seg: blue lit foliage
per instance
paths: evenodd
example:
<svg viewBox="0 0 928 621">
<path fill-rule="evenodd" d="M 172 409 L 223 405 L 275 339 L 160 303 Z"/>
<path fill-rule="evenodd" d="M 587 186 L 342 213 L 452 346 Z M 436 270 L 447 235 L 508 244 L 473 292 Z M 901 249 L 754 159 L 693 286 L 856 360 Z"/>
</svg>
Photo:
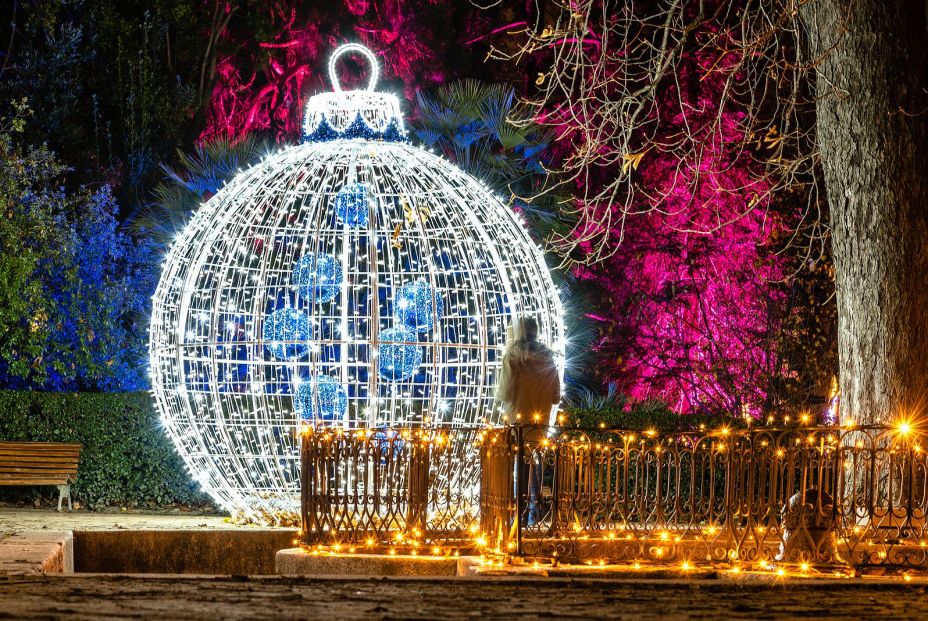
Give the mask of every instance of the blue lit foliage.
<svg viewBox="0 0 928 621">
<path fill-rule="evenodd" d="M 154 288 L 158 258 L 151 243 L 138 242 L 120 231 L 116 216 L 118 208 L 109 186 L 104 186 L 84 203 L 85 210 L 64 226 L 72 253 L 61 262 L 51 259 L 44 264 L 44 276 L 55 303 L 49 315 L 50 337 L 46 362 L 52 387 L 57 390 L 90 386 L 106 391 L 140 390 L 148 387 L 147 369 L 146 320 Z"/>
<path fill-rule="evenodd" d="M 192 153 L 178 152 L 179 168 L 173 168 L 164 164 L 160 165 L 166 176 L 154 189 L 154 199 L 150 205 L 131 215 L 127 223 L 130 227 L 144 232 L 146 236 L 166 245 L 173 241 L 189 220 L 192 213 L 205 201 L 212 197 L 238 170 L 256 162 L 267 151 L 267 146 L 253 136 L 246 136 L 234 141 L 223 138 L 217 138 L 197 144 Z"/>
<path fill-rule="evenodd" d="M 368 191 L 365 185 L 361 183 L 352 183 L 343 187 L 337 194 L 335 200 L 335 213 L 340 221 L 352 227 L 357 228 L 366 226 L 368 222 Z"/>
<path fill-rule="evenodd" d="M 340 419 L 344 416 L 347 408 L 347 393 L 344 387 L 335 379 L 326 375 L 317 375 L 312 378 L 299 384 L 294 398 L 296 410 L 304 421 L 330 421 Z"/>
<path fill-rule="evenodd" d="M 307 342 L 310 336 L 310 332 L 307 315 L 293 308 L 282 308 L 276 310 L 266 317 L 262 333 L 266 349 L 271 355 L 279 360 L 294 360 L 304 357 L 308 351 Z"/>
<path fill-rule="evenodd" d="M 425 146 L 436 149 L 467 172 L 482 180 L 492 189 L 513 198 L 513 205 L 529 218 L 542 239 L 562 227 L 560 205 L 568 198 L 552 191 L 538 192 L 541 187 L 553 188 L 546 165 L 550 156 L 549 147 L 554 138 L 545 128 L 537 124 L 517 104 L 518 98 L 511 87 L 472 80 L 462 80 L 445 84 L 430 95 L 418 93 L 418 114 L 416 135 Z M 532 201 L 521 200 L 519 196 L 536 196 Z"/>
<path fill-rule="evenodd" d="M 422 363 L 423 357 L 422 347 L 418 345 L 418 338 L 416 332 L 408 328 L 402 327 L 395 327 L 381 331 L 377 362 L 378 374 L 384 379 L 390 381 L 399 381 L 411 378 Z"/>
<path fill-rule="evenodd" d="M 435 322 L 441 320 L 444 312 L 444 301 L 440 295 L 433 296 L 432 287 L 422 278 L 417 280 L 405 283 L 397 290 L 394 300 L 394 317 L 397 322 L 422 333 L 431 330 Z"/>
<path fill-rule="evenodd" d="M 10 134 L 0 134 L 0 201 L 9 207 L 0 226 L 0 279 L 4 284 L 0 299 L 0 328 L 7 344 L 0 356 L 0 382 L 4 387 L 59 391 L 93 390 L 114 391 L 147 389 L 146 318 L 155 285 L 157 262 L 152 246 L 122 233 L 115 218 L 119 209 L 108 185 L 92 193 L 86 189 L 64 190 L 66 170 L 46 148 L 18 149 Z"/>
<path fill-rule="evenodd" d="M 325 302 L 335 298 L 342 283 L 343 275 L 340 263 L 331 255 L 324 253 L 314 253 L 303 256 L 294 267 L 292 275 L 292 284 L 298 288 L 300 296 L 308 302 Z"/>
</svg>

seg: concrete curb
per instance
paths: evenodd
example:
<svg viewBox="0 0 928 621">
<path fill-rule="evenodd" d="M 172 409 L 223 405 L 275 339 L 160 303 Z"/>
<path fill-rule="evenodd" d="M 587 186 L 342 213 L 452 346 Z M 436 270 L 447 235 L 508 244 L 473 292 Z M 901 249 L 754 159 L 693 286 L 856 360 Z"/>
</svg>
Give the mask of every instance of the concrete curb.
<svg viewBox="0 0 928 621">
<path fill-rule="evenodd" d="M 300 548 L 290 548 L 278 551 L 275 560 L 275 573 L 279 575 L 346 576 L 419 576 L 424 577 L 459 576 L 459 557 L 453 557 L 364 554 L 338 554 L 334 555 L 309 553 Z"/>
<path fill-rule="evenodd" d="M 71 531 L 32 531 L 30 532 L 15 532 L 0 536 L 0 575 L 66 573 L 74 573 L 74 558 L 73 535 Z"/>
</svg>

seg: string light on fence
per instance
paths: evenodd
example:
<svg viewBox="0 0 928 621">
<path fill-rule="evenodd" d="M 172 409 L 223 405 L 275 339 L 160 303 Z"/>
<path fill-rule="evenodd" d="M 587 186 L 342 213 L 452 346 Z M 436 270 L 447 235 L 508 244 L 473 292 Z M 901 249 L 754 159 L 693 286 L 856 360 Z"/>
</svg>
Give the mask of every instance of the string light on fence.
<svg viewBox="0 0 928 621">
<path fill-rule="evenodd" d="M 371 51 L 354 44 L 337 50 L 329 65 L 335 91 L 311 97 L 305 109 L 303 143 L 282 149 L 234 178 L 198 210 L 168 252 L 154 300 L 150 332 L 150 356 L 154 396 L 165 427 L 191 472 L 213 498 L 236 515 L 266 523 L 294 521 L 298 515 L 299 429 L 301 422 L 339 427 L 380 429 L 417 424 L 454 429 L 457 456 L 444 471 L 431 473 L 437 483 L 477 498 L 475 431 L 483 424 L 500 422 L 492 401 L 508 325 L 517 314 L 537 318 L 540 338 L 555 350 L 563 366 L 564 337 L 561 304 L 542 255 L 515 214 L 480 182 L 441 157 L 409 144 L 396 96 L 375 91 L 379 69 Z M 337 79 L 339 57 L 358 53 L 370 63 L 370 81 L 363 90 L 343 90 Z"/>
</svg>

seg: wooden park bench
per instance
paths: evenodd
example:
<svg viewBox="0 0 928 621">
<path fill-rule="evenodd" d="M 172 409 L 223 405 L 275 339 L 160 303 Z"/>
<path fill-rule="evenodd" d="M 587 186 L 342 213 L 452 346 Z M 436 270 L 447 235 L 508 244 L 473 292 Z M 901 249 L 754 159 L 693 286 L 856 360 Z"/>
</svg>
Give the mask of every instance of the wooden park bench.
<svg viewBox="0 0 928 621">
<path fill-rule="evenodd" d="M 59 490 L 58 511 L 61 511 L 63 498 L 67 497 L 68 509 L 72 510 L 70 484 L 76 481 L 81 444 L 41 442 L 0 442 L 0 485 L 18 485 L 22 486 L 41 485 L 56 485 Z"/>
</svg>

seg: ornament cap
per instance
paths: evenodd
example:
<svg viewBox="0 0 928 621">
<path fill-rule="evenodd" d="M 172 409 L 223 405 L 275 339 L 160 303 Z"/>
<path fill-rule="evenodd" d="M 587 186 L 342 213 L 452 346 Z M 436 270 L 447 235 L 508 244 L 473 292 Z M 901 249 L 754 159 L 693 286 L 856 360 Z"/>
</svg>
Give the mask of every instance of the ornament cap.
<svg viewBox="0 0 928 621">
<path fill-rule="evenodd" d="M 376 57 L 370 49 L 357 43 L 350 43 L 338 47 L 329 60 L 328 69 L 333 91 L 312 96 L 306 106 L 303 127 L 304 141 L 317 142 L 344 139 L 376 139 L 392 141 L 405 141 L 407 136 L 398 100 L 395 95 L 374 91 L 381 72 Z M 338 59 L 346 53 L 360 53 L 370 64 L 370 80 L 365 90 L 343 90 L 337 76 L 336 67 Z"/>
</svg>

